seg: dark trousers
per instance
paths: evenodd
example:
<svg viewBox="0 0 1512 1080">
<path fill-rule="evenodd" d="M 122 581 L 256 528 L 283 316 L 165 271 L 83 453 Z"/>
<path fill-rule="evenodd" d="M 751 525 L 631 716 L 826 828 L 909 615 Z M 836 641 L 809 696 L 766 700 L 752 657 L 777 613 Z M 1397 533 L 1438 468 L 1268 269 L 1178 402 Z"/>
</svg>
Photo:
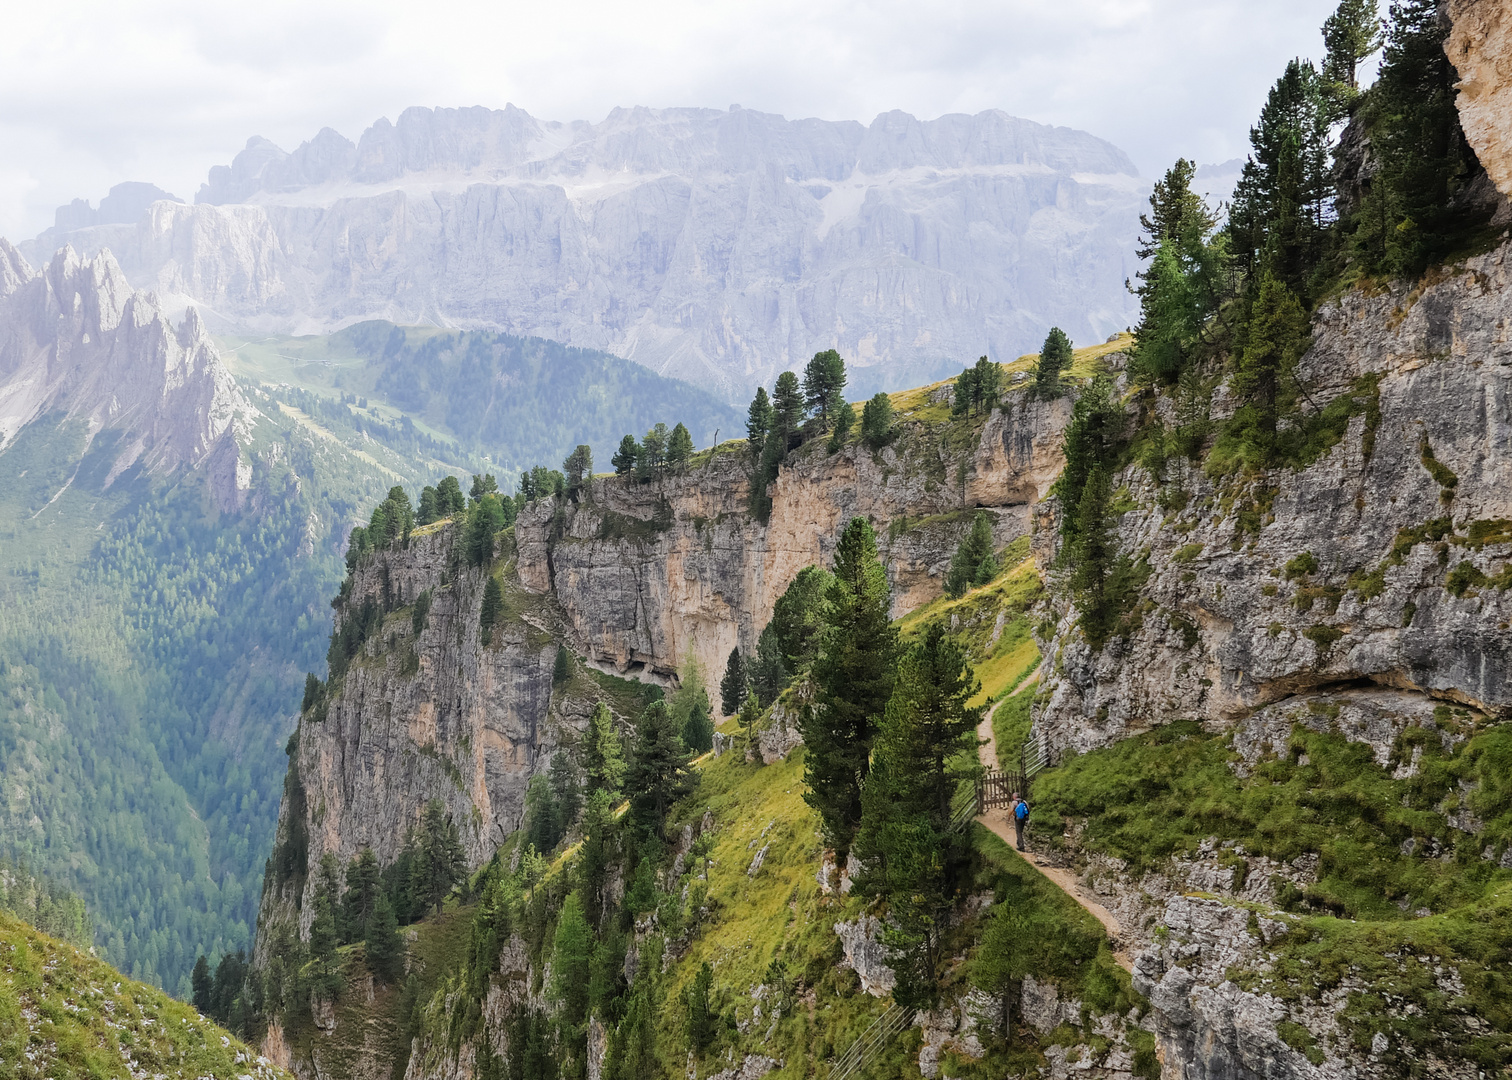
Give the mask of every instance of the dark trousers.
<svg viewBox="0 0 1512 1080">
<path fill-rule="evenodd" d="M 1017 850 L 1022 851 L 1024 850 L 1023 840 L 1024 824 L 1023 820 L 1016 817 L 1013 820 L 1015 832 Z"/>
</svg>

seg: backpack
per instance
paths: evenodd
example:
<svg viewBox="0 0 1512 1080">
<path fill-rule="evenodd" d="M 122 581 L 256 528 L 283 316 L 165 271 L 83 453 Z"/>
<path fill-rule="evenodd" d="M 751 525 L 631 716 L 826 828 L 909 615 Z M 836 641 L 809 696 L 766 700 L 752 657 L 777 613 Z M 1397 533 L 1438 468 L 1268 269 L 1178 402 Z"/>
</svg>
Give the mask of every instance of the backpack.
<svg viewBox="0 0 1512 1080">
<path fill-rule="evenodd" d="M 1025 821 L 1029 815 L 1029 806 L 1026 801 L 1020 800 L 1015 809 L 1015 818 L 1019 821 Z"/>
</svg>

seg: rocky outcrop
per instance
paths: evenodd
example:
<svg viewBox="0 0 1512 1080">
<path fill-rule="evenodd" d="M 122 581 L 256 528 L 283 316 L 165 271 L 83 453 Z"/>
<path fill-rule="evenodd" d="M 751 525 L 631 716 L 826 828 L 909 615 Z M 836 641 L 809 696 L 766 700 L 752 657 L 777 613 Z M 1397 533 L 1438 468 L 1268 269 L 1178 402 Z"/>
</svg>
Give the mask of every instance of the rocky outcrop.
<svg viewBox="0 0 1512 1080">
<path fill-rule="evenodd" d="M 512 107 L 503 110 L 414 108 L 370 127 L 355 144 L 328 128 L 292 153 L 254 138 L 230 165 L 214 168 L 194 207 L 157 200 L 131 225 L 99 224 L 39 239 L 48 254 L 60 234 L 84 251 L 110 245 L 135 284 L 198 306 L 214 324 L 308 334 L 372 318 L 504 330 L 612 352 L 657 370 L 742 396 L 821 349 L 836 347 L 861 368 L 867 391 L 926 383 L 984 352 L 1006 361 L 1037 347 L 1052 324 L 1088 343 L 1130 324 L 1134 307 L 1127 291 L 1144 185 L 1122 151 L 1085 133 L 1031 123 L 995 111 L 920 121 L 899 111 L 882 114 L 870 124 L 787 119 L 743 109 L 616 109 L 601 124 L 545 122 Z"/>
<path fill-rule="evenodd" d="M 1399 689 L 1493 713 L 1512 707 L 1512 598 L 1503 585 L 1512 552 L 1512 487 L 1512 348 L 1503 329 L 1512 314 L 1512 247 L 1505 246 L 1411 287 L 1348 293 L 1321 309 L 1298 374 L 1312 410 L 1353 392 L 1356 404 L 1338 443 L 1305 468 L 1283 468 L 1241 483 L 1172 460 L 1165 496 L 1142 466 L 1132 466 L 1119 478 L 1139 507 L 1123 515 L 1118 531 L 1121 550 L 1148 558 L 1150 573 L 1128 633 L 1094 652 L 1074 627 L 1075 611 L 1066 606 L 1044 652 L 1055 661 L 1043 679 L 1048 696 L 1035 721 L 1055 747 L 1093 748 L 1178 717 L 1224 726 L 1273 701 L 1356 683 Z"/>
<path fill-rule="evenodd" d="M 1446 5 L 1452 28 L 1444 47 L 1459 76 L 1457 104 L 1464 133 L 1493 182 L 1503 195 L 1512 195 L 1512 97 L 1512 15 L 1496 0 L 1452 0 Z"/>
<path fill-rule="evenodd" d="M 90 441 L 106 429 L 118 435 L 106 469 L 105 486 L 135 464 L 162 471 L 209 461 L 223 463 L 210 471 L 220 481 L 212 485 L 221 503 L 233 506 L 250 477 L 239 473 L 240 449 L 255 411 L 235 384 L 195 311 L 175 329 L 152 295 L 133 290 L 108 250 L 84 262 L 68 247 L 56 253 L 43 271 L 33 271 L 15 249 L 0 239 L 0 450 L 25 426 L 46 413 L 85 421 Z"/>
<path fill-rule="evenodd" d="M 899 439 L 876 453 L 854 443 L 831 455 L 819 439 L 797 452 L 773 485 L 771 514 L 764 524 L 749 513 L 751 460 L 741 444 L 727 444 L 703 465 L 648 485 L 611 477 L 594 481 L 590 497 L 576 503 L 536 502 L 517 522 L 520 579 L 531 589 L 553 593 L 568 619 L 575 645 L 590 658 L 624 670 L 646 668 L 670 675 L 692 657 L 717 678 L 732 647 L 750 654 L 777 601 L 802 567 L 829 564 L 844 523 L 857 514 L 873 521 L 892 583 L 895 615 L 939 597 L 949 561 L 978 508 L 991 512 L 999 546 L 1030 532 L 1032 509 L 1047 493 L 1061 466 L 1060 435 L 1071 411 L 1068 398 L 1044 403 L 1016 389 L 958 450 L 941 440 L 939 423 L 905 422 Z"/>
<path fill-rule="evenodd" d="M 838 922 L 833 927 L 841 944 L 843 956 L 840 967 L 854 970 L 859 978 L 862 991 L 873 996 L 882 997 L 890 993 L 896 982 L 896 975 L 887 962 L 888 952 L 882 941 L 882 921 L 875 916 L 863 914 L 855 920 Z"/>
<path fill-rule="evenodd" d="M 1265 934 L 1285 932 L 1285 925 L 1270 919 L 1255 920 L 1259 932 L 1250 930 L 1251 913 L 1209 898 L 1174 897 L 1165 908 L 1164 921 L 1169 934 L 1162 945 L 1139 956 L 1134 969 L 1134 987 L 1151 1000 L 1156 1031 L 1164 1051 L 1163 1074 L 1189 1080 L 1287 1080 L 1352 1074 L 1345 1061 L 1322 1062 L 1316 1066 L 1279 1036 L 1277 1027 L 1291 1015 L 1286 1004 L 1271 996 L 1243 991 L 1225 976 L 1231 966 L 1252 963 L 1263 946 Z"/>
<path fill-rule="evenodd" d="M 511 585 L 509 612 L 486 647 L 480 640 L 480 612 L 485 580 L 482 570 L 466 566 L 455 543 L 459 527 L 449 523 L 413 534 L 408 545 L 379 552 L 359 566 L 337 617 L 338 629 L 368 602 L 397 611 L 386 616 L 330 692 L 322 720 L 314 709 L 303 719 L 290 762 L 291 783 L 299 786 L 298 798 L 285 797 L 279 824 L 279 843 L 303 832 L 308 838 L 308 867 L 313 869 L 328 852 L 344 866 L 366 845 L 384 866 L 396 859 L 427 801 L 438 797 L 459 829 L 470 868 L 482 864 L 522 822 L 525 789 L 531 774 L 545 769 L 566 728 L 584 723 L 593 703 L 553 689 L 559 618 L 548 598 L 525 596 Z M 307 933 L 313 910 L 314 873 L 282 880 L 270 875 L 260 916 L 259 947 L 271 938 L 262 927 L 298 914 L 300 933 Z M 433 598 L 423 630 L 415 634 L 411 604 L 427 589 Z"/>
</svg>

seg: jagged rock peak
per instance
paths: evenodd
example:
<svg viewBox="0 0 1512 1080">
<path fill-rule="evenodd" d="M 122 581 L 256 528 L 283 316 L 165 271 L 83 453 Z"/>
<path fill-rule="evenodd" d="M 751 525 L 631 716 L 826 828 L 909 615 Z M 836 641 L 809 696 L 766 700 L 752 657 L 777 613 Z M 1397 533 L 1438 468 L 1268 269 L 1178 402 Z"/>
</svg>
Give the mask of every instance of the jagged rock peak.
<svg viewBox="0 0 1512 1080">
<path fill-rule="evenodd" d="M 697 171 L 744 172 L 756 166 L 773 165 L 789 180 L 843 180 L 857 172 L 870 175 L 910 168 L 1040 167 L 1048 170 L 1137 176 L 1137 171 L 1123 151 L 1089 134 L 1016 118 L 998 110 L 920 120 L 898 109 L 882 113 L 868 126 L 854 121 L 796 120 L 745 109 L 616 107 L 601 123 L 540 121 L 510 104 L 504 109 L 411 107 L 394 123 L 383 117 L 366 130 L 356 144 L 328 127 L 290 154 L 263 137 L 252 137 L 229 166 L 215 166 L 196 198 L 197 203 L 219 204 L 246 201 L 260 193 L 283 194 L 338 181 L 378 185 L 408 174 L 442 171 L 573 175 L 596 169 L 644 174 Z"/>
<path fill-rule="evenodd" d="M 105 249 L 86 261 L 68 245 L 55 253 L 43 271 L 33 271 L 10 245 L 0 240 L 0 449 L 9 444 L 22 428 L 45 413 L 87 418 L 90 439 L 107 427 L 124 433 L 110 479 L 137 462 L 160 471 L 199 464 L 215 452 L 237 454 L 237 434 L 245 435 L 255 410 L 241 393 L 216 350 L 198 313 L 193 308 L 175 329 L 152 294 L 133 290 L 112 254 Z"/>
<path fill-rule="evenodd" d="M 0 297 L 8 296 L 33 276 L 34 272 L 29 264 L 19 251 L 4 238 L 0 236 Z"/>
</svg>

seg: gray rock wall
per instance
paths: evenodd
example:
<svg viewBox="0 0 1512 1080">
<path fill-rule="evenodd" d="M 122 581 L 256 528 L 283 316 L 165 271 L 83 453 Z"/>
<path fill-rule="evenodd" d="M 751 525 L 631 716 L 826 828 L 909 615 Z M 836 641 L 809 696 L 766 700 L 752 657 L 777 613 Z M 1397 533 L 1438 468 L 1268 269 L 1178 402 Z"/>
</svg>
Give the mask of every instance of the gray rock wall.
<svg viewBox="0 0 1512 1080">
<path fill-rule="evenodd" d="M 917 386 L 986 352 L 1003 361 L 1037 348 L 1052 324 L 1086 344 L 1129 325 L 1135 308 L 1123 282 L 1135 269 L 1133 250 L 1144 185 L 1122 151 L 1089 135 L 989 112 L 921 121 L 894 111 L 869 124 L 785 119 L 748 110 L 621 109 L 598 124 L 545 122 L 511 109 L 408 109 L 395 124 L 380 120 L 354 144 L 328 129 L 291 154 L 255 138 L 229 167 L 216 167 L 194 206 L 158 201 L 133 224 L 48 231 L 26 250 L 42 260 L 65 240 L 81 250 L 114 249 L 133 284 L 200 307 L 215 326 L 311 334 L 370 318 L 507 330 L 605 350 L 737 396 L 830 346 L 861 366 L 879 365 L 889 387 Z"/>
<path fill-rule="evenodd" d="M 1055 660 L 1044 679 L 1050 695 L 1035 721 L 1056 746 L 1090 749 L 1173 719 L 1196 718 L 1224 727 L 1256 708 L 1298 694 L 1360 682 L 1412 691 L 1494 713 L 1512 706 L 1512 595 L 1492 585 L 1451 593 L 1450 573 L 1463 562 L 1492 578 L 1507 566 L 1512 537 L 1492 524 L 1512 516 L 1512 348 L 1505 331 L 1512 314 L 1512 247 L 1505 246 L 1412 288 L 1348 293 L 1321 309 L 1299 375 L 1314 409 L 1322 407 L 1365 377 L 1379 379 L 1377 401 L 1350 420 L 1342 440 L 1305 470 L 1279 469 L 1240 484 L 1173 461 L 1170 479 L 1187 492 L 1187 507 L 1176 512 L 1157 505 L 1158 488 L 1144 469 L 1133 465 L 1118 478 L 1139 506 L 1123 516 L 1117 532 L 1123 552 L 1148 555 L 1152 572 L 1142 594 L 1148 608 L 1135 632 L 1095 653 L 1083 642 L 1068 605 L 1044 651 Z M 1407 545 L 1398 538 L 1443 517 L 1453 520 L 1453 533 Z M 1305 554 L 1317 561 L 1315 572 L 1287 574 L 1288 563 Z M 1434 476 L 1425 452 L 1455 477 L 1450 488 Z M 1476 521 L 1495 542 L 1473 543 Z M 1257 526 L 1246 532 L 1246 511 Z"/>
<path fill-rule="evenodd" d="M 875 453 L 853 443 L 831 456 L 820 439 L 797 452 L 773 485 L 771 515 L 764 525 L 749 514 L 751 457 L 742 449 L 727 448 L 706 465 L 649 485 L 612 477 L 594 481 L 591 499 L 564 505 L 543 501 L 530 505 L 517 524 L 520 578 L 531 589 L 554 592 L 571 626 L 575 647 L 591 658 L 622 670 L 643 667 L 670 675 L 691 655 L 716 683 L 732 647 L 751 653 L 776 601 L 804 566 L 831 564 L 837 538 L 852 515 L 872 520 L 893 587 L 895 616 L 941 596 L 944 573 L 977 508 L 991 512 L 999 545 L 1031 531 L 1033 506 L 1046 495 L 1061 466 L 1060 435 L 1071 411 L 1069 399 L 1041 403 L 1018 389 L 1004 396 L 1004 407 L 986 420 L 973 444 L 954 451 L 934 437 L 939 428 L 904 422 L 899 439 Z"/>
</svg>

